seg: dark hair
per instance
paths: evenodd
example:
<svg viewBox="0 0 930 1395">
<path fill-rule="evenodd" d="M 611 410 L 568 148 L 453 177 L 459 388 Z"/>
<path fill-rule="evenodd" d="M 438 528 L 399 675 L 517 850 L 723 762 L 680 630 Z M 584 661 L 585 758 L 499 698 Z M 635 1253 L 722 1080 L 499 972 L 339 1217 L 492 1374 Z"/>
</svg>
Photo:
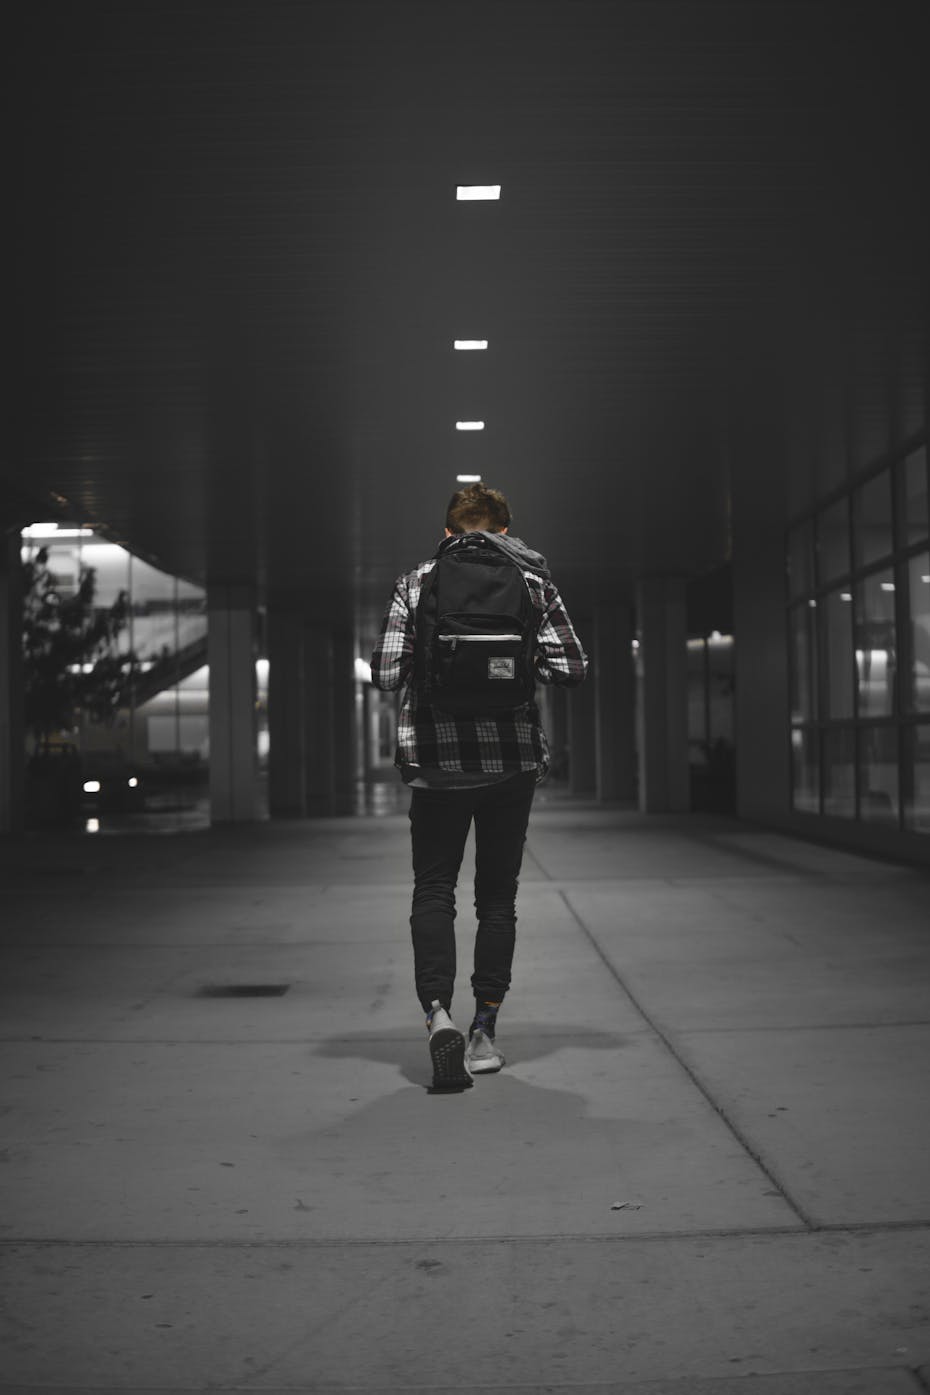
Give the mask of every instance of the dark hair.
<svg viewBox="0 0 930 1395">
<path fill-rule="evenodd" d="M 499 491 L 478 482 L 458 491 L 452 496 L 447 510 L 446 527 L 454 534 L 480 530 L 499 533 L 510 525 L 511 519 L 509 506 L 504 495 Z"/>
</svg>

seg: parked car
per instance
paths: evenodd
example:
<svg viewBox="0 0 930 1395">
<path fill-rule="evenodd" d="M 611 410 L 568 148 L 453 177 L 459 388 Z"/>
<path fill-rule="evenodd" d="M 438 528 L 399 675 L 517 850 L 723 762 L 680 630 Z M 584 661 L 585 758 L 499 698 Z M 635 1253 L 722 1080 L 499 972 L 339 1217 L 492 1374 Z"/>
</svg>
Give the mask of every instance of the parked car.
<svg viewBox="0 0 930 1395">
<path fill-rule="evenodd" d="M 82 809 L 84 813 L 124 811 L 139 811 L 145 808 L 145 782 L 138 768 L 121 753 L 96 752 L 84 756 L 82 784 Z"/>
</svg>

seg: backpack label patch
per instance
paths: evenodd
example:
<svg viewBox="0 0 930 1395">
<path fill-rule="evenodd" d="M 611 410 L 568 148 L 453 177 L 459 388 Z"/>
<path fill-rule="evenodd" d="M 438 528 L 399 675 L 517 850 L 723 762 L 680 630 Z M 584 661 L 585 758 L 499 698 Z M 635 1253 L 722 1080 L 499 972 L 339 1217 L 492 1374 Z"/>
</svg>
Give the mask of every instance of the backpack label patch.
<svg viewBox="0 0 930 1395">
<path fill-rule="evenodd" d="M 515 677 L 515 660 L 511 657 L 489 657 L 488 662 L 488 678 L 511 680 Z"/>
</svg>

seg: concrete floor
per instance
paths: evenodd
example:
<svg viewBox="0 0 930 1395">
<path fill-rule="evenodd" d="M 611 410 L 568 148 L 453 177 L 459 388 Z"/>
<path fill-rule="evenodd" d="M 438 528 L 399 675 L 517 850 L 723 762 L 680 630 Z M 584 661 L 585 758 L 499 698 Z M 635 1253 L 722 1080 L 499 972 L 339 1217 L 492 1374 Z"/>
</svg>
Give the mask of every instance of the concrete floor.
<svg viewBox="0 0 930 1395">
<path fill-rule="evenodd" d="M 144 837 L 37 837 L 2 845 L 2 1201 L 2 1392 L 350 1391 L 592 1392 L 637 1395 L 902 1395 L 930 1389 L 930 879 L 925 873 L 806 845 L 724 819 L 646 817 L 541 798 L 533 817 L 521 888 L 515 984 L 498 1029 L 509 1067 L 460 1096 L 430 1096 L 426 1038 L 412 988 L 407 820 L 398 815 Z M 466 864 L 461 900 L 459 1017 L 466 1026 L 472 917 Z M 288 985 L 283 997 L 198 997 L 204 986 Z"/>
</svg>

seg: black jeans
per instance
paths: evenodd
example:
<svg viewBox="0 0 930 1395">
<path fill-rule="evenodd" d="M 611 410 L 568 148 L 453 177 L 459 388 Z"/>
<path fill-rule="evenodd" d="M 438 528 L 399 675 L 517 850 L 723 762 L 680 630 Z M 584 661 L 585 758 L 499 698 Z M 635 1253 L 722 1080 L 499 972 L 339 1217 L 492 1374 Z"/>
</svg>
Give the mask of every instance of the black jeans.
<svg viewBox="0 0 930 1395">
<path fill-rule="evenodd" d="M 474 818 L 476 854 L 475 905 L 478 921 L 471 985 L 477 998 L 501 1002 L 510 986 L 515 939 L 515 901 L 529 816 L 536 785 L 536 772 L 521 772 L 499 784 L 463 790 L 433 790 L 413 788 L 410 810 L 413 864 L 415 880 L 411 919 L 417 995 L 426 1012 L 435 999 L 447 1008 L 451 1005 L 456 969 L 455 890 L 470 824 Z"/>
</svg>

